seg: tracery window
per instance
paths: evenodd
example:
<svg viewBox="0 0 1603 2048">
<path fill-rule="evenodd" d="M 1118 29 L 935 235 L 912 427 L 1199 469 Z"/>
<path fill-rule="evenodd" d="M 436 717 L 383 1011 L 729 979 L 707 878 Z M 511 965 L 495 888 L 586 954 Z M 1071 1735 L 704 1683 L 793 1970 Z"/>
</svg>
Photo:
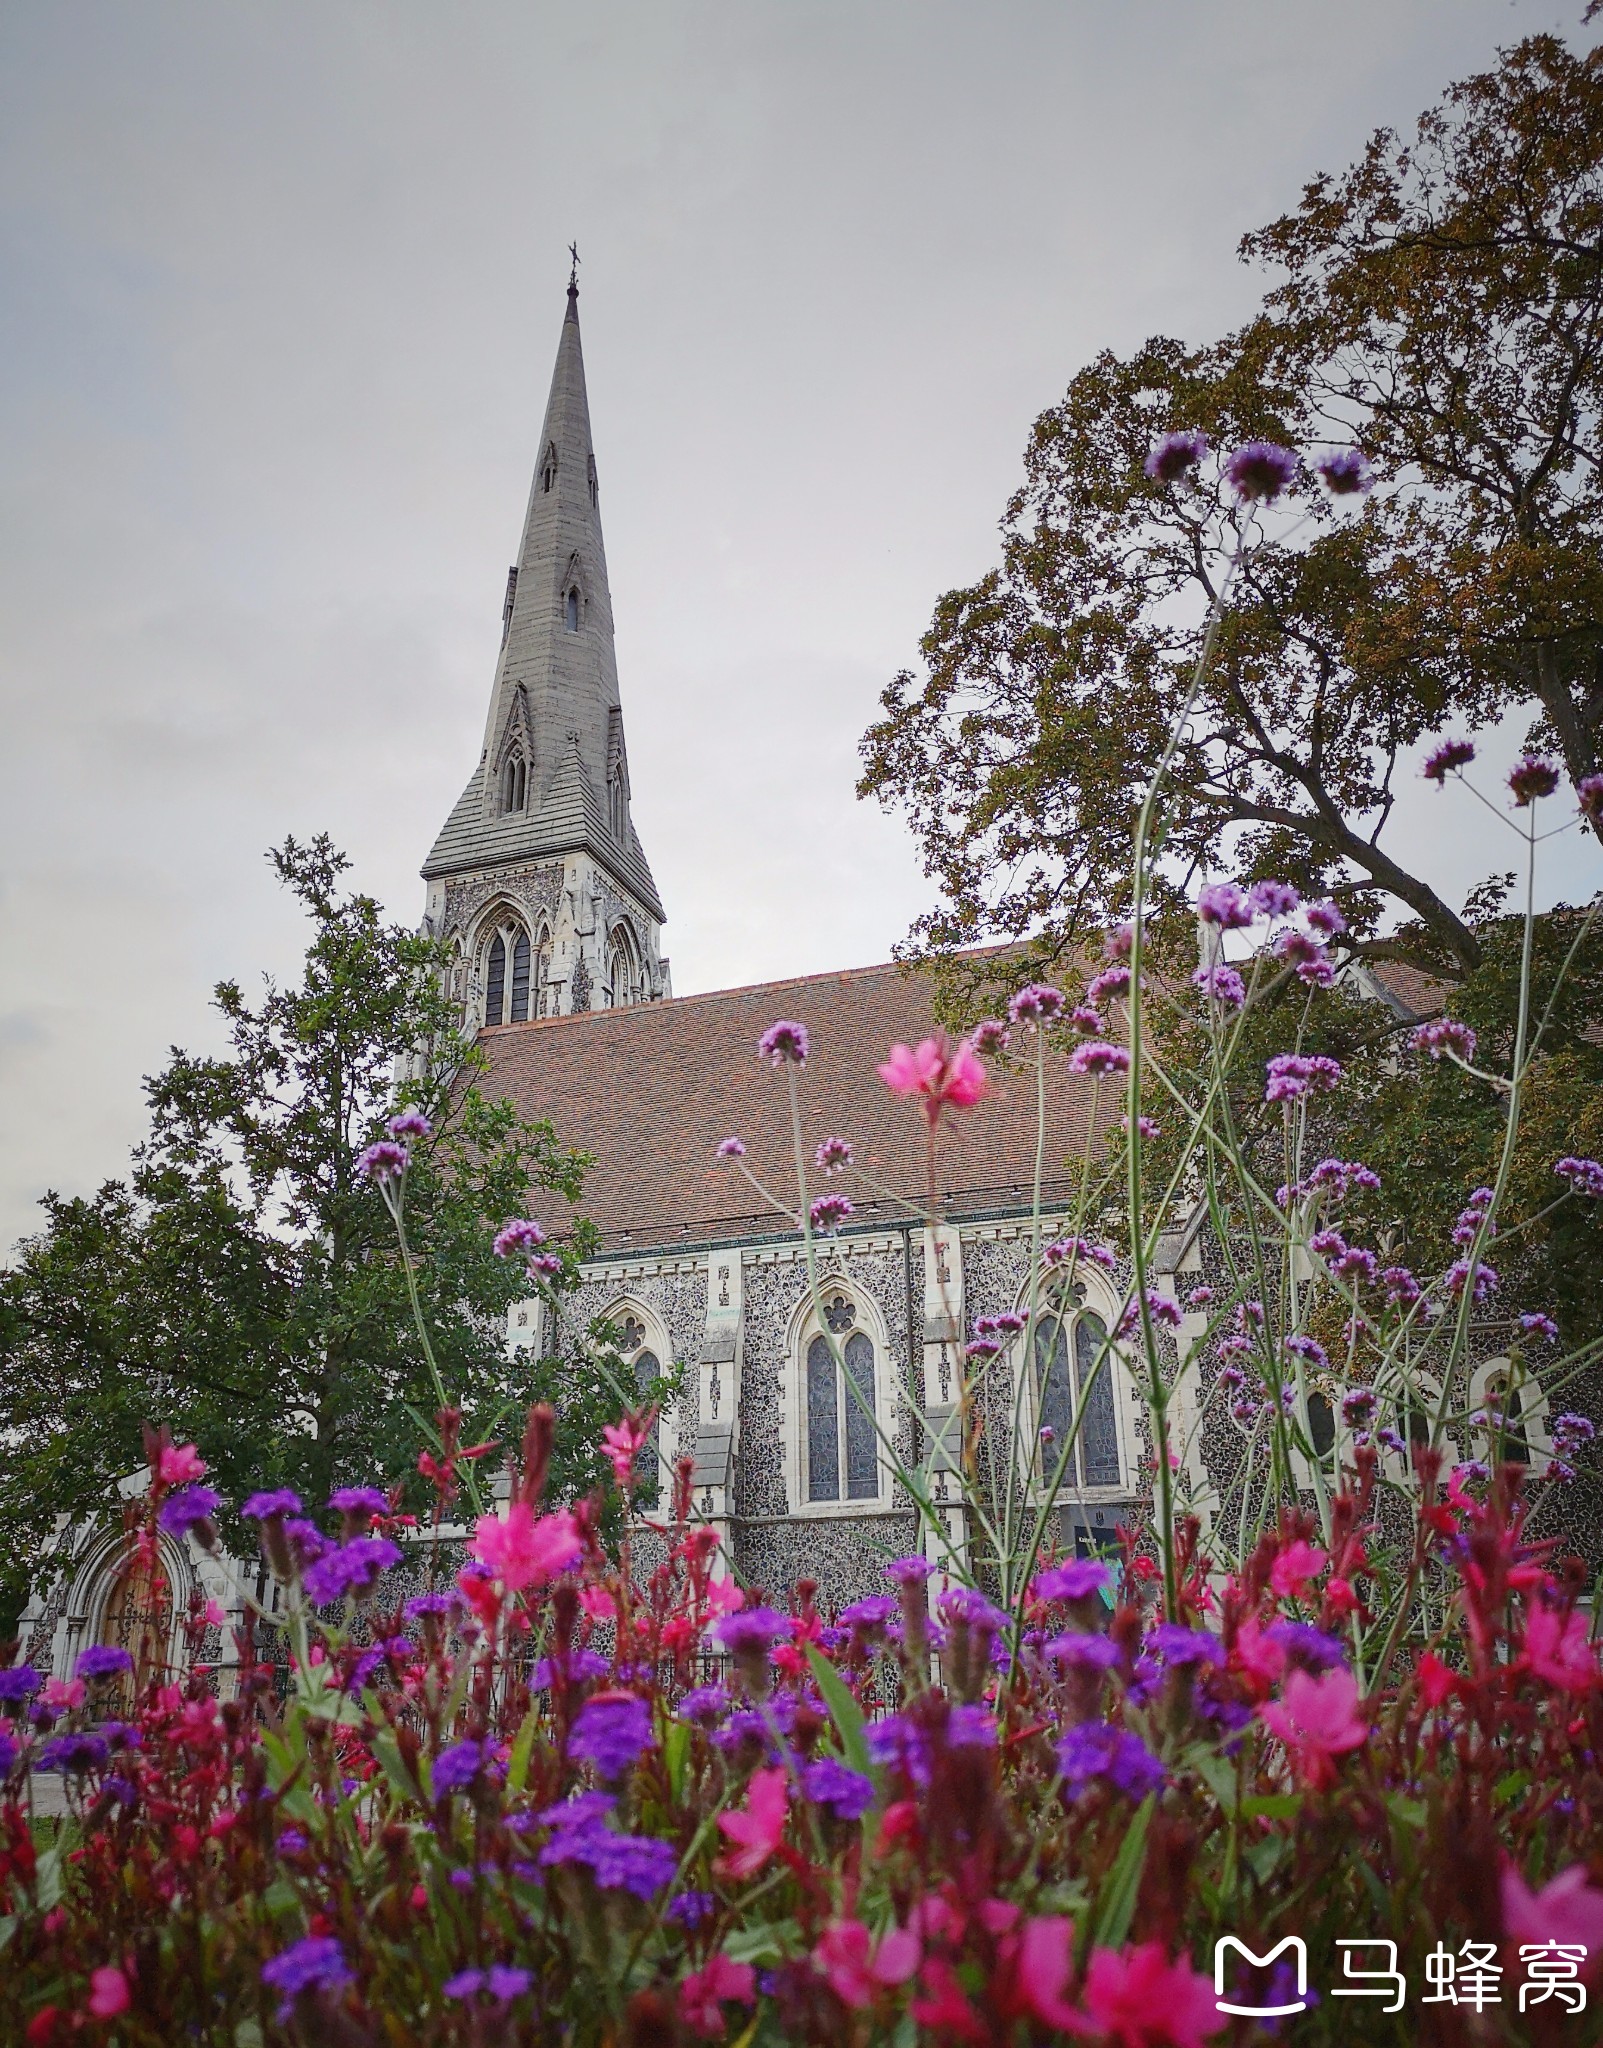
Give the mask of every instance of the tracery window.
<svg viewBox="0 0 1603 2048">
<path fill-rule="evenodd" d="M 827 1296 L 823 1310 L 825 1329 L 812 1335 L 805 1346 L 804 1405 L 805 1499 L 809 1504 L 877 1500 L 881 1491 L 877 1419 L 876 1358 L 873 1338 L 860 1325 L 856 1304 L 841 1291 Z"/>
<path fill-rule="evenodd" d="M 634 1404 L 638 1406 L 659 1398 L 659 1384 L 665 1375 L 663 1342 L 632 1305 L 625 1305 L 608 1314 L 616 1335 L 617 1350 L 632 1381 Z M 643 1512 L 655 1513 L 661 1504 L 666 1457 L 662 1417 L 659 1412 L 648 1440 L 634 1464 L 636 1477 L 635 1506 Z"/>
<path fill-rule="evenodd" d="M 549 493 L 553 487 L 557 471 L 557 452 L 554 442 L 548 445 L 541 471 L 542 492 Z"/>
<path fill-rule="evenodd" d="M 608 944 L 605 1001 L 612 1007 L 630 1006 L 644 998 L 643 980 L 632 936 L 625 925 L 614 929 Z"/>
<path fill-rule="evenodd" d="M 1109 1347 L 1107 1326 L 1102 1317 L 1082 1302 L 1039 1318 L 1035 1329 L 1033 1378 L 1038 1446 L 1038 1479 L 1047 1485 L 1061 1473 L 1059 1484 L 1072 1488 L 1119 1488 L 1123 1483 L 1114 1377 L 1119 1363 Z M 1065 1463 L 1064 1447 L 1074 1435 L 1078 1419 L 1078 1433 Z"/>
<path fill-rule="evenodd" d="M 527 789 L 527 766 L 521 751 L 514 750 L 507 758 L 502 769 L 500 792 L 500 807 L 503 814 L 525 809 Z"/>
<path fill-rule="evenodd" d="M 532 953 L 527 931 L 518 920 L 508 917 L 494 929 L 484 956 L 484 1023 L 486 1027 L 528 1021 L 530 1014 Z"/>
<path fill-rule="evenodd" d="M 533 971 L 533 1016 L 543 1017 L 548 1014 L 550 995 L 549 987 L 552 953 L 552 944 L 549 930 L 542 926 L 535 948 Z"/>
<path fill-rule="evenodd" d="M 566 596 L 566 626 L 568 631 L 578 633 L 580 624 L 580 596 L 577 584 L 569 587 Z"/>
</svg>

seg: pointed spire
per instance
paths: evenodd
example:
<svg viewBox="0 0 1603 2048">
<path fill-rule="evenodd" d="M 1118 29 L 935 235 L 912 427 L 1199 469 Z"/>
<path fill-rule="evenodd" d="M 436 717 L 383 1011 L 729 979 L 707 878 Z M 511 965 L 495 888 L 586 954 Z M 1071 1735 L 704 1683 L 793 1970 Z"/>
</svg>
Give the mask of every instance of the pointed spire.
<svg viewBox="0 0 1603 2048">
<path fill-rule="evenodd" d="M 518 555 L 508 579 L 501 648 L 478 767 L 433 848 L 422 872 L 431 877 L 583 847 L 658 920 L 663 910 L 629 816 L 628 783 L 608 581 L 578 313 L 578 251 L 573 245 L 567 298 Z"/>
</svg>

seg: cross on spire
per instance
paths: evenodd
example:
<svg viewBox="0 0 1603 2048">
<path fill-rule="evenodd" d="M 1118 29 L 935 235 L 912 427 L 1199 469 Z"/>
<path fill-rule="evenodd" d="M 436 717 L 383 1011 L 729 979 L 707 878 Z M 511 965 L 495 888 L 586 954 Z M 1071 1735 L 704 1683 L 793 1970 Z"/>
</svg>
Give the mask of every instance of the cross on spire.
<svg viewBox="0 0 1603 2048">
<path fill-rule="evenodd" d="M 577 272 L 581 260 L 575 242 L 569 244 L 571 262 L 569 288 L 570 293 L 576 293 L 578 288 L 577 281 Z"/>
</svg>

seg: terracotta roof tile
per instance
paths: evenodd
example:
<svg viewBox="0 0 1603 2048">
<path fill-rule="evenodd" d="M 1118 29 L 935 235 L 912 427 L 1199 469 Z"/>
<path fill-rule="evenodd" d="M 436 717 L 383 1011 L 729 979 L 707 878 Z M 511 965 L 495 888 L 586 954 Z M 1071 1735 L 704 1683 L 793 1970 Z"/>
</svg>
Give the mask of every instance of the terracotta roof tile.
<svg viewBox="0 0 1603 2048">
<path fill-rule="evenodd" d="M 889 964 L 487 1030 L 478 1041 L 491 1063 L 482 1085 L 491 1097 L 510 1097 L 524 1116 L 550 1119 L 561 1142 L 596 1154 L 580 1210 L 595 1221 L 609 1250 L 766 1235 L 792 1227 L 779 1209 L 765 1203 L 734 1164 L 716 1158 L 719 1141 L 736 1134 L 748 1145 L 747 1163 L 781 1203 L 793 1198 L 795 1178 L 786 1076 L 757 1060 L 757 1040 L 777 1018 L 800 1020 L 811 1035 L 811 1055 L 797 1076 L 812 1193 L 825 1186 L 810 1157 L 823 1138 L 839 1135 L 854 1145 L 855 1166 L 836 1180 L 866 1220 L 900 1220 L 907 1212 L 876 1198 L 876 1189 L 923 1206 L 926 1183 L 925 1124 L 915 1105 L 890 1093 L 874 1071 L 894 1041 L 915 1042 L 935 1030 L 933 985 L 928 975 Z M 993 1070 L 994 1093 L 974 1111 L 946 1119 L 937 1152 L 937 1188 L 949 1213 L 1028 1208 L 1037 1141 L 1033 1073 L 1022 1066 Z M 1060 1053 L 1050 1055 L 1044 1175 L 1054 1184 L 1083 1152 L 1095 1102 L 1104 1129 L 1119 1115 L 1119 1089 L 1068 1076 Z"/>
</svg>

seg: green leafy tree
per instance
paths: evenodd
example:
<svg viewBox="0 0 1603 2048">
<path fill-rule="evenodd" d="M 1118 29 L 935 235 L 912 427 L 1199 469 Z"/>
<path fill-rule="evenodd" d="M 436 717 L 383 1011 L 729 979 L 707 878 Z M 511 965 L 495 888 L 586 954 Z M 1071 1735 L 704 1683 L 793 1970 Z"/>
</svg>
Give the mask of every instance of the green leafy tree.
<svg viewBox="0 0 1603 2048">
<path fill-rule="evenodd" d="M 519 1260 L 495 1257 L 492 1231 L 546 1193 L 577 1203 L 588 1158 L 475 1086 L 476 1054 L 457 1038 L 434 944 L 385 921 L 372 898 L 342 890 L 346 859 L 321 838 L 275 850 L 272 865 L 313 922 L 304 973 L 297 987 L 267 986 L 254 1006 L 232 982 L 215 992 L 230 1033 L 226 1058 L 198 1058 L 178 1050 L 146 1087 L 152 1122 L 126 1176 L 83 1198 L 44 1197 L 45 1225 L 0 1279 L 0 1420 L 8 1445 L 0 1470 L 0 1589 L 14 1605 L 53 1516 L 97 1509 L 115 1480 L 142 1463 L 141 1424 L 151 1420 L 198 1444 L 227 1500 L 260 1486 L 289 1485 L 319 1504 L 331 1485 L 411 1476 L 441 1395 L 464 1411 L 463 1442 L 519 1433 L 525 1404 L 560 1395 L 561 1426 L 553 1479 L 560 1492 L 589 1482 L 598 1423 L 619 1411 L 603 1349 L 588 1343 L 576 1359 L 506 1358 L 505 1311 L 534 1290 Z M 419 1306 L 439 1380 L 420 1341 L 394 1223 L 356 1160 L 400 1103 L 422 1109 L 434 1130 L 412 1146 L 404 1212 Z M 569 1286 L 594 1232 L 581 1220 L 564 1244 L 554 1295 Z"/>
<path fill-rule="evenodd" d="M 941 954 L 992 936 L 1032 941 L 1040 960 L 1060 959 L 1125 911 L 1135 815 L 1185 696 L 1209 601 L 1232 578 L 1205 684 L 1163 788 L 1153 914 L 1179 921 L 1189 883 L 1211 869 L 1283 877 L 1343 904 L 1355 950 L 1409 956 L 1454 979 L 1477 970 L 1485 950 L 1473 913 L 1452 907 L 1388 840 L 1399 781 L 1422 742 L 1481 730 L 1512 709 L 1530 713 L 1532 744 L 1554 751 L 1577 788 L 1603 764 L 1603 58 L 1539 35 L 1506 52 L 1494 70 L 1451 87 L 1408 142 L 1383 129 L 1344 176 L 1314 179 L 1297 210 L 1243 241 L 1243 256 L 1277 271 L 1259 316 L 1212 347 L 1157 337 L 1127 358 L 1101 354 L 1036 423 L 1003 528 L 1001 566 L 941 599 L 922 645 L 924 676 L 899 675 L 864 740 L 861 791 L 908 813 L 943 901 L 915 926 L 914 945 Z M 1303 451 L 1303 471 L 1274 506 L 1240 502 L 1214 460 L 1166 483 L 1143 468 L 1160 436 L 1201 429 L 1218 452 L 1261 438 Z M 1313 473 L 1321 454 L 1354 443 L 1373 463 L 1374 489 L 1335 499 Z"/>
</svg>

